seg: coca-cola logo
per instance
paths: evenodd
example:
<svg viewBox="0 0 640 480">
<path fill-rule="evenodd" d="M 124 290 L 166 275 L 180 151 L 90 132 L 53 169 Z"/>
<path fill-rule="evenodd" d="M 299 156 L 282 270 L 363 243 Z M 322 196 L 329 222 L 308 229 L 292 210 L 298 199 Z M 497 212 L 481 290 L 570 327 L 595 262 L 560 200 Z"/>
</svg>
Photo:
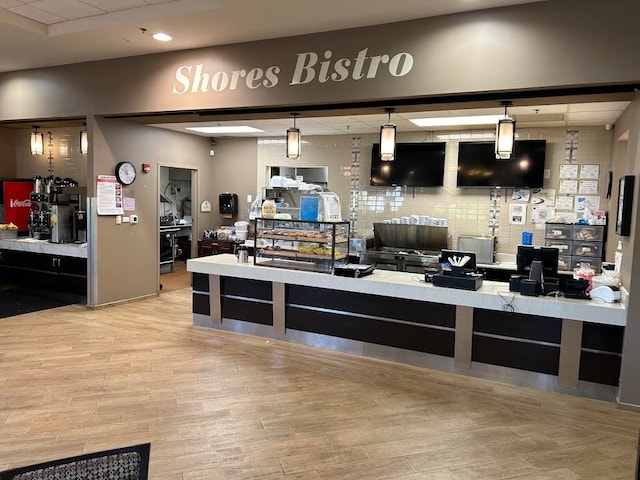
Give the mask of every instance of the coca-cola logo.
<svg viewBox="0 0 640 480">
<path fill-rule="evenodd" d="M 10 199 L 10 207 L 13 208 L 29 208 L 31 207 L 31 203 L 29 199 L 19 200 L 14 199 Z"/>
</svg>

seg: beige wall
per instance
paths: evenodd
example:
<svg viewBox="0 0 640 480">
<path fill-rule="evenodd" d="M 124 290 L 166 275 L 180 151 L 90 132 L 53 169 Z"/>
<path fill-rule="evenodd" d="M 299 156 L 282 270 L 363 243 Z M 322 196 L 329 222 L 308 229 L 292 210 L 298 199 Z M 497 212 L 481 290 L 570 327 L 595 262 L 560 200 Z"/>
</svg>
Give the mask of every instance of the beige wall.
<svg viewBox="0 0 640 480">
<path fill-rule="evenodd" d="M 378 141 L 378 135 L 363 135 L 359 136 L 360 148 L 359 190 L 357 198 L 357 235 L 371 236 L 373 223 L 416 214 L 447 219 L 449 232 L 454 247 L 460 234 L 490 234 L 489 221 L 490 189 L 462 189 L 456 187 L 458 142 L 462 141 L 483 140 L 494 140 L 495 130 L 469 130 L 465 131 L 440 131 L 432 133 L 416 132 L 400 132 L 398 138 L 400 142 L 447 141 L 445 165 L 444 187 L 438 188 L 414 188 L 393 187 L 373 187 L 369 185 L 372 144 Z M 284 146 L 271 139 L 259 139 L 258 144 L 258 172 L 261 187 L 268 184 L 265 174 L 268 166 L 329 166 L 329 189 L 338 193 L 342 201 L 343 218 L 350 218 L 351 171 L 353 136 L 347 135 L 332 136 L 305 136 L 300 160 L 289 160 L 284 157 Z M 601 208 L 609 211 L 609 201 L 605 198 L 607 174 L 610 169 L 610 153 L 611 133 L 600 127 L 583 127 L 578 129 L 578 148 L 576 164 L 600 164 L 600 184 Z M 503 189 L 501 193 L 497 249 L 499 253 L 515 254 L 523 230 L 534 232 L 534 244 L 544 245 L 544 230 L 531 223 L 533 204 L 527 202 L 527 221 L 525 225 L 510 225 L 508 221 L 509 203 L 520 203 L 511 201 L 512 189 Z M 565 163 L 565 148 L 567 128 L 551 128 L 529 129 L 518 129 L 518 139 L 545 139 L 547 143 L 545 166 L 550 172 L 550 178 L 544 180 L 544 188 L 559 189 L 559 166 Z"/>
<path fill-rule="evenodd" d="M 62 178 L 72 178 L 81 186 L 87 186 L 87 157 L 80 152 L 80 127 L 61 127 L 57 128 L 39 129 L 44 135 L 44 155 L 32 155 L 30 151 L 30 136 L 31 130 L 22 129 L 15 132 L 15 148 L 14 155 L 17 175 L 22 178 L 31 178 L 35 176 L 46 177 L 49 173 L 49 152 L 51 152 L 51 165 L 54 176 Z M 51 148 L 49 148 L 49 133 L 51 133 Z"/>
<path fill-rule="evenodd" d="M 202 182 L 206 183 L 210 193 L 206 199 L 212 203 L 212 212 L 208 214 L 201 214 L 203 218 L 202 229 L 208 229 L 222 225 L 232 225 L 235 221 L 247 219 L 247 209 L 251 206 L 247 202 L 247 194 L 255 198 L 257 181 L 256 167 L 257 151 L 257 142 L 255 138 L 218 138 L 214 147 L 215 155 L 207 158 L 212 174 L 203 178 Z M 239 203 L 238 214 L 230 218 L 224 218 L 219 212 L 219 194 L 224 192 L 237 193 Z M 208 137 L 205 141 L 209 143 Z"/>
<path fill-rule="evenodd" d="M 627 322 L 625 333 L 619 399 L 622 403 L 640 406 L 640 383 L 637 376 L 640 371 L 640 291 L 640 269 L 634 260 L 640 258 L 640 243 L 637 239 L 637 227 L 640 220 L 640 211 L 638 199 L 640 183 L 640 96 L 636 95 L 635 99 L 625 113 L 617 123 L 614 132 L 615 139 L 628 134 L 628 140 L 619 141 L 614 144 L 614 157 L 616 161 L 614 172 L 614 184 L 616 188 L 612 194 L 612 199 L 617 199 L 617 180 L 624 175 L 635 175 L 635 181 L 631 233 L 630 237 L 619 237 L 613 233 L 612 227 L 609 232 L 615 240 L 622 239 L 624 252 L 622 274 L 623 283 L 630 294 L 628 305 Z M 614 212 L 612 222 L 616 221 Z"/>
<path fill-rule="evenodd" d="M 16 130 L 5 128 L 0 128 L 0 178 L 17 178 L 15 156 L 15 146 Z M 2 201 L 0 198 L 0 204 Z"/>
<path fill-rule="evenodd" d="M 114 216 L 98 216 L 96 245 L 98 256 L 94 259 L 97 285 L 96 306 L 157 293 L 158 287 L 158 262 L 159 238 L 158 233 L 159 207 L 158 177 L 160 164 L 189 168 L 194 167 L 199 170 L 199 192 L 205 197 L 212 194 L 207 179 L 215 175 L 208 156 L 209 139 L 145 126 L 120 120 L 98 119 L 89 122 L 91 133 L 91 153 L 88 167 L 91 189 L 95 189 L 94 180 L 98 174 L 113 175 L 115 166 L 119 161 L 128 160 L 133 162 L 139 174 L 133 185 L 124 189 L 125 196 L 135 196 L 135 211 L 126 214 L 136 213 L 139 217 L 139 225 L 126 224 L 116 225 Z M 152 171 L 148 174 L 141 173 L 141 163 L 151 163 Z M 198 224 L 198 218 L 193 221 Z"/>
<path fill-rule="evenodd" d="M 640 82 L 640 64 L 634 61 L 640 40 L 636 19 L 640 17 L 640 3 L 635 0 L 617 0 L 614 8 L 607 2 L 576 0 L 555 0 L 362 28 L 238 44 L 8 73 L 0 75 L 0 120 L 84 116 L 89 112 L 102 115 L 153 112 L 187 111 L 250 107 L 274 107 L 380 101 L 483 92 L 508 91 L 630 83 Z M 277 81 L 248 85 L 241 80 L 235 89 L 228 85 L 215 91 L 210 85 L 205 93 L 185 87 L 176 80 L 177 69 L 191 68 L 193 76 L 198 64 L 211 77 L 217 74 L 231 76 L 233 71 L 275 68 Z M 294 82 L 294 70 L 299 55 L 316 54 L 322 59 L 326 50 L 331 50 L 332 60 L 345 59 L 350 61 L 349 75 L 319 81 L 319 66 L 314 67 L 314 80 Z M 405 52 L 413 56 L 413 65 L 406 75 L 392 74 L 386 64 L 370 76 L 368 60 L 364 65 L 365 76 L 353 70 L 360 50 L 368 57 L 386 55 L 390 58 Z"/>
</svg>

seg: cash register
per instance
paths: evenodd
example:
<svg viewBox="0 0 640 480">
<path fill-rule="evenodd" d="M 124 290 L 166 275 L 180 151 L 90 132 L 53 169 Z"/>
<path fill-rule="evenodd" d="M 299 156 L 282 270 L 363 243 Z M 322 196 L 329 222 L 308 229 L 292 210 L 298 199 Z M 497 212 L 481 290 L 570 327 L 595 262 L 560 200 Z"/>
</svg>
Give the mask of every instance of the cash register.
<svg viewBox="0 0 640 480">
<path fill-rule="evenodd" d="M 523 295 L 535 296 L 540 295 L 545 295 L 556 292 L 560 289 L 558 277 L 558 265 L 559 249 L 552 247 L 540 247 L 519 245 L 516 258 L 517 268 L 517 274 L 511 276 L 510 283 L 510 290 L 519 292 Z"/>
</svg>

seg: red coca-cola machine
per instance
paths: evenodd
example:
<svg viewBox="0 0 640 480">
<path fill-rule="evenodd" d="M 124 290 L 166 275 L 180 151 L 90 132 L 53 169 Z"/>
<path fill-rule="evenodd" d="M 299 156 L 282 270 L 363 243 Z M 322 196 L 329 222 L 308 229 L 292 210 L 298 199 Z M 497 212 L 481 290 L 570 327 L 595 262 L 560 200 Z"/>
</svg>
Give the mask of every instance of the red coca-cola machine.
<svg viewBox="0 0 640 480">
<path fill-rule="evenodd" d="M 4 210 L 3 223 L 12 223 L 18 226 L 19 232 L 29 232 L 29 226 L 28 224 L 31 207 L 30 195 L 33 189 L 33 181 L 30 179 L 12 179 L 10 180 L 0 180 L 0 199 L 4 206 Z"/>
</svg>

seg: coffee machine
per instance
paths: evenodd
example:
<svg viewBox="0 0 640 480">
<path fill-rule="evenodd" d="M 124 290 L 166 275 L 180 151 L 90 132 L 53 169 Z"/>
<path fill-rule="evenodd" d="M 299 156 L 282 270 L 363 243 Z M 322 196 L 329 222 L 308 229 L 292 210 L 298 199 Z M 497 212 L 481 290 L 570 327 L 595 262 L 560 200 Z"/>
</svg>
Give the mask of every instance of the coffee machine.
<svg viewBox="0 0 640 480">
<path fill-rule="evenodd" d="M 50 237 L 49 241 L 53 243 L 67 243 L 75 241 L 74 219 L 75 213 L 75 208 L 71 205 L 50 205 Z"/>
</svg>

